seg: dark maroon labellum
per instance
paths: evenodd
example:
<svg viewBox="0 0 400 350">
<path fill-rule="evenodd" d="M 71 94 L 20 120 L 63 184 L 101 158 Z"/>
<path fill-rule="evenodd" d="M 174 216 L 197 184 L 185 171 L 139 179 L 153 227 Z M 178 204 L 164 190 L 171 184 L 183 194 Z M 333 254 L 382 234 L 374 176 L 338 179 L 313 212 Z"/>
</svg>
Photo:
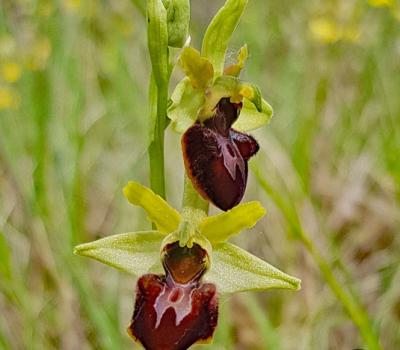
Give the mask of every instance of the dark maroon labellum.
<svg viewBox="0 0 400 350">
<path fill-rule="evenodd" d="M 131 324 L 127 330 L 135 339 L 139 340 L 147 350 L 182 350 L 186 349 L 198 341 L 206 341 L 211 338 L 217 324 L 218 312 L 217 294 L 215 285 L 208 283 L 201 283 L 200 280 L 206 269 L 208 257 L 206 252 L 199 245 L 194 244 L 192 248 L 185 247 L 181 248 L 178 242 L 166 245 L 163 254 L 163 265 L 166 272 L 165 276 L 150 274 L 144 275 L 138 280 L 137 287 L 135 308 Z"/>
<path fill-rule="evenodd" d="M 182 147 L 186 171 L 196 189 L 205 199 L 209 200 L 222 210 L 228 210 L 240 203 L 243 197 L 247 181 L 248 169 L 247 161 L 258 151 L 259 147 L 257 141 L 249 135 L 234 130 L 230 127 L 236 120 L 240 112 L 241 104 L 230 103 L 229 98 L 223 98 L 217 105 L 214 116 L 206 120 L 202 125 L 198 123 L 189 128 L 182 137 Z"/>
</svg>

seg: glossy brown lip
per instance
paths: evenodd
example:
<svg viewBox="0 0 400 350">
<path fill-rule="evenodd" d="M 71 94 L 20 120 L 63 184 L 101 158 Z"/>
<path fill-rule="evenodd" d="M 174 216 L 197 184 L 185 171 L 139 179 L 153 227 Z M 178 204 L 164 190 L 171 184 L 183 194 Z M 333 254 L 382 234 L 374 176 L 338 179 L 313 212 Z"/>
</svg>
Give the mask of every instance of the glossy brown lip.
<svg viewBox="0 0 400 350">
<path fill-rule="evenodd" d="M 131 323 L 127 331 L 134 339 L 139 341 L 147 350 L 184 350 L 199 341 L 204 342 L 211 338 L 216 327 L 218 316 L 218 304 L 216 286 L 209 283 L 201 283 L 201 278 L 206 268 L 205 259 L 207 255 L 206 251 L 196 244 L 192 248 L 180 247 L 178 242 L 167 245 L 164 249 L 163 264 L 166 272 L 166 276 L 160 275 L 148 274 L 141 277 L 138 281 L 137 286 L 135 308 Z"/>
<path fill-rule="evenodd" d="M 210 201 L 223 210 L 228 210 L 240 203 L 246 187 L 248 171 L 247 160 L 258 151 L 259 147 L 257 142 L 253 137 L 230 128 L 239 115 L 241 105 L 230 103 L 228 98 L 223 98 L 217 106 L 215 116 L 205 121 L 203 125 L 197 123 L 187 130 L 182 138 L 182 148 L 185 167 L 188 175 L 197 191 L 206 199 Z"/>
</svg>

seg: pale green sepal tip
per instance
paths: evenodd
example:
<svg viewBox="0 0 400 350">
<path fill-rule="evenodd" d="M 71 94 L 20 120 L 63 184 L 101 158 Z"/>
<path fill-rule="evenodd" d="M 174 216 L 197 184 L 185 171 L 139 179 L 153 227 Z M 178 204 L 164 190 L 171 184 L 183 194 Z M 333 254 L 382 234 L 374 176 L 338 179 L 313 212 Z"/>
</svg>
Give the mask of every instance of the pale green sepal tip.
<svg viewBox="0 0 400 350">
<path fill-rule="evenodd" d="M 262 112 L 262 99 L 261 92 L 257 86 L 253 84 L 245 82 L 241 84 L 239 92 L 243 97 L 248 99 L 256 108 L 258 112 Z"/>
<path fill-rule="evenodd" d="M 181 219 L 179 212 L 169 205 L 164 199 L 157 195 L 150 189 L 134 181 L 130 181 L 123 189 L 124 196 L 126 197 L 131 204 L 141 206 L 147 213 L 150 220 L 156 224 L 158 230 L 166 234 L 176 230 L 179 226 Z"/>
<path fill-rule="evenodd" d="M 301 282 L 300 280 L 285 273 L 276 268 L 257 257 L 238 247 L 229 243 L 223 243 L 213 246 L 213 262 L 210 270 L 204 278 L 208 281 L 216 284 L 220 294 L 230 294 L 238 292 L 251 291 L 261 291 L 274 288 L 294 290 L 299 290 Z"/>
<path fill-rule="evenodd" d="M 271 106 L 262 98 L 262 110 L 263 111 L 259 112 L 253 103 L 246 98 L 243 98 L 243 106 L 239 116 L 235 123 L 232 126 L 233 129 L 244 132 L 253 130 L 259 128 L 264 125 L 268 124 L 271 119 L 273 115 L 273 110 Z"/>
<path fill-rule="evenodd" d="M 213 244 L 224 242 L 232 236 L 240 233 L 242 230 L 251 228 L 265 215 L 266 211 L 259 201 L 253 201 L 251 202 L 243 203 L 221 214 L 207 217 L 200 223 L 199 228 L 200 233 L 206 237 Z"/>
<path fill-rule="evenodd" d="M 151 272 L 157 273 L 162 272 L 160 260 L 160 244 L 166 235 L 158 231 L 140 231 L 129 233 L 119 234 L 107 237 L 91 242 L 76 246 L 74 250 L 74 254 L 89 257 L 110 266 L 125 272 L 138 276 Z"/>
</svg>

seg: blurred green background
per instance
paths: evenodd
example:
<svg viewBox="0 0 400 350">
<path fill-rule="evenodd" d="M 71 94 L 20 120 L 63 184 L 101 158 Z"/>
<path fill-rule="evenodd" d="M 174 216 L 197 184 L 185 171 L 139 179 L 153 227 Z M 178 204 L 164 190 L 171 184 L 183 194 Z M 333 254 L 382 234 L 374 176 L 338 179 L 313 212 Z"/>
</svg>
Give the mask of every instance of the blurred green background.
<svg viewBox="0 0 400 350">
<path fill-rule="evenodd" d="M 237 295 L 222 302 L 219 326 L 211 349 L 340 350 L 364 348 L 359 332 L 328 286 L 315 260 L 296 235 L 299 229 L 307 234 L 328 262 L 341 285 L 366 307 L 385 349 L 400 350 L 400 3 L 395 0 L 330 1 L 251 0 L 231 43 L 228 59 L 232 61 L 241 45 L 247 42 L 250 56 L 243 78 L 258 84 L 275 111 L 271 124 L 253 133 L 260 143 L 262 149 L 253 161 L 245 200 L 259 199 L 269 212 L 256 227 L 238 237 L 236 243 L 303 281 L 301 292 L 275 291 Z M 1 0 L 0 15 L 0 349 L 137 349 L 125 332 L 133 310 L 135 280 L 131 277 L 95 262 L 72 254 L 73 245 L 112 234 L 151 227 L 142 210 L 129 205 L 122 195 L 122 187 L 130 178 L 148 185 L 147 131 L 149 59 L 146 46 L 145 2 L 140 0 Z M 183 174 L 179 135 L 167 129 L 166 140 L 166 167 L 168 200 L 179 209 Z M 199 49 L 206 26 L 223 1 L 192 1 L 191 44 Z M 171 89 L 182 75 L 176 68 L 171 83 Z"/>
</svg>

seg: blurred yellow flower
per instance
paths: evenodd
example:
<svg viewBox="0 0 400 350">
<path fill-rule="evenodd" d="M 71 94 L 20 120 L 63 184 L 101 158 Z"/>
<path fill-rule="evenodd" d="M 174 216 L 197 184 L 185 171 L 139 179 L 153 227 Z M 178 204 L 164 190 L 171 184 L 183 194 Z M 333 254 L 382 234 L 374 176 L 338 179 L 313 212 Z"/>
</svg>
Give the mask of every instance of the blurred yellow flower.
<svg viewBox="0 0 400 350">
<path fill-rule="evenodd" d="M 64 0 L 64 6 L 66 10 L 73 11 L 77 10 L 81 5 L 81 1 L 79 0 Z"/>
<path fill-rule="evenodd" d="M 22 71 L 20 65 L 14 62 L 6 62 L 1 65 L 1 75 L 4 80 L 9 83 L 13 83 L 19 80 Z"/>
<path fill-rule="evenodd" d="M 20 97 L 18 93 L 14 90 L 8 87 L 4 87 L 0 86 L 0 110 L 4 110 L 18 107 L 20 103 Z"/>
<path fill-rule="evenodd" d="M 317 18 L 310 21 L 309 25 L 309 29 L 312 35 L 315 40 L 325 44 L 329 44 L 334 43 L 341 40 L 346 41 L 353 42 L 357 42 L 359 38 L 360 34 L 358 29 L 354 27 L 345 27 L 339 26 L 337 22 L 332 19 L 328 18 Z"/>
<path fill-rule="evenodd" d="M 394 7 L 395 5 L 396 0 L 368 0 L 368 4 L 373 7 Z"/>
<path fill-rule="evenodd" d="M 329 43 L 333 43 L 339 40 L 340 36 L 340 32 L 336 22 L 330 19 L 326 18 L 319 18 L 312 20 L 309 24 L 309 28 L 314 38 L 318 41 L 329 44 Z"/>
</svg>

